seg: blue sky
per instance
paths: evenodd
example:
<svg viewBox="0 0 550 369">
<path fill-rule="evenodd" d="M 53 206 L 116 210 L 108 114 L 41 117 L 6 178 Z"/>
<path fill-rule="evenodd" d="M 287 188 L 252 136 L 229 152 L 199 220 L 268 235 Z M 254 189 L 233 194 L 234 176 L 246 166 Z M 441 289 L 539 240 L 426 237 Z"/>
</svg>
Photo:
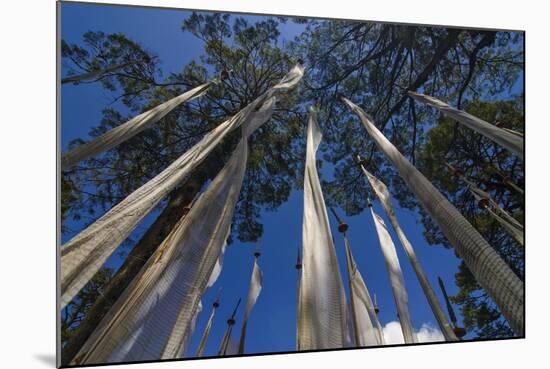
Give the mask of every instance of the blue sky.
<svg viewBox="0 0 550 369">
<path fill-rule="evenodd" d="M 260 244 L 262 254 L 259 263 L 263 271 L 263 290 L 251 315 L 248 327 L 246 353 L 293 351 L 295 347 L 296 289 L 296 272 L 294 268 L 297 248 L 301 241 L 303 198 L 301 191 L 293 191 L 288 201 L 274 212 L 261 212 L 264 231 Z M 123 33 L 160 57 L 164 74 L 178 71 L 191 60 L 197 60 L 202 52 L 202 42 L 190 34 L 181 31 L 182 21 L 191 13 L 187 11 L 62 3 L 62 38 L 70 43 L 81 43 L 83 34 L 90 30 L 108 33 L 119 32 Z M 227 248 L 222 272 L 216 284 L 206 292 L 203 301 L 204 310 L 199 318 L 196 331 L 189 349 L 191 353 L 195 350 L 211 310 L 211 306 L 219 287 L 223 286 L 220 306 L 204 355 L 215 355 L 226 327 L 225 322 L 239 296 L 245 300 L 251 271 L 255 245 L 236 242 Z M 349 235 L 352 251 L 371 294 L 376 294 L 382 325 L 396 320 L 396 311 L 388 277 L 371 216 L 367 210 L 359 215 L 345 219 L 350 226 Z M 99 125 L 102 115 L 100 111 L 112 102 L 113 96 L 98 84 L 66 85 L 61 89 L 62 150 L 66 149 L 68 142 L 76 138 L 88 139 L 90 128 Z M 429 246 L 422 235 L 423 228 L 418 213 L 400 209 L 394 201 L 398 218 L 406 234 L 413 245 L 429 279 L 443 304 L 442 296 L 437 285 L 437 276 L 441 276 L 452 296 L 457 290 L 453 279 L 459 262 L 453 251 L 437 246 Z M 414 326 L 417 330 L 424 324 L 437 325 L 411 267 L 394 233 L 392 233 L 404 274 L 409 296 L 409 305 Z M 332 229 L 343 277 L 345 278 L 345 259 L 342 236 L 336 231 L 336 224 L 331 216 Z M 283 38 L 291 39 L 303 27 L 289 22 L 280 29 Z M 131 237 L 137 239 L 158 213 L 154 212 L 141 223 Z M 68 222 L 73 232 L 62 236 L 63 243 L 84 227 L 83 222 Z M 122 261 L 120 254 L 116 251 L 106 264 L 116 268 Z M 237 341 L 240 328 L 241 306 L 233 336 Z M 331 175 L 329 165 L 324 165 L 321 176 L 328 179 Z M 379 204 L 375 202 L 375 211 L 387 220 Z M 113 104 L 123 113 L 127 111 L 121 104 Z M 347 291 L 346 279 L 343 283 Z M 251 19 L 259 17 L 246 16 Z M 337 209 L 342 217 L 343 212 Z"/>
</svg>

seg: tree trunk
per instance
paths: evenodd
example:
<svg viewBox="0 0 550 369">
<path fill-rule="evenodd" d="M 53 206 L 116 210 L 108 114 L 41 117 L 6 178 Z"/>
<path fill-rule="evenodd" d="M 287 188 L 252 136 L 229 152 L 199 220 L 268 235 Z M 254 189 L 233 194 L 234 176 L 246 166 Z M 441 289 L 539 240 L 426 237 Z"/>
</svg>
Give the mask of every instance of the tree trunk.
<svg viewBox="0 0 550 369">
<path fill-rule="evenodd" d="M 105 315 L 137 274 L 162 241 L 168 234 L 176 223 L 187 211 L 186 207 L 192 200 L 206 181 L 214 176 L 223 165 L 222 161 L 214 159 L 214 154 L 211 160 L 206 160 L 185 183 L 172 191 L 168 198 L 168 203 L 161 213 L 144 234 L 129 254 L 120 268 L 90 309 L 81 323 L 70 336 L 67 343 L 63 349 L 61 359 L 62 365 L 68 365 L 81 348 Z"/>
</svg>

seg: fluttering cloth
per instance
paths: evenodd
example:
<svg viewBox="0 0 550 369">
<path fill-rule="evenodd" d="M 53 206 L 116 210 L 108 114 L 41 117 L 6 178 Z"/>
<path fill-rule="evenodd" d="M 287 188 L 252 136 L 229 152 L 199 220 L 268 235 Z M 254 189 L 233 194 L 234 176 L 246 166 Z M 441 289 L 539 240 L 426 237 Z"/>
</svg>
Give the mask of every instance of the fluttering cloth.
<svg viewBox="0 0 550 369">
<path fill-rule="evenodd" d="M 352 254 L 347 236 L 344 232 L 344 239 L 346 254 L 346 258 L 350 290 L 350 303 L 352 306 L 354 339 L 356 347 L 375 346 L 384 345 L 384 340 L 382 328 L 376 313 L 374 305 L 367 287 L 358 269 Z"/>
<path fill-rule="evenodd" d="M 322 137 L 317 121 L 316 113 L 312 107 L 310 111 L 307 133 L 307 142 L 304 187 L 303 244 L 303 263 L 298 308 L 299 314 L 297 332 L 298 350 L 312 350 L 345 347 L 349 333 L 347 329 L 346 314 L 347 309 L 345 295 L 329 224 L 328 216 L 317 171 L 315 155 Z"/>
<path fill-rule="evenodd" d="M 415 272 L 433 313 L 444 336 L 446 341 L 456 341 L 458 340 L 436 296 L 435 292 L 431 286 L 418 260 L 415 252 L 411 244 L 407 238 L 399 224 L 391 202 L 391 197 L 387 186 L 380 180 L 369 172 L 361 165 L 361 167 L 371 186 L 376 196 L 379 200 L 392 226 L 400 241 Z"/>
<path fill-rule="evenodd" d="M 214 283 L 220 272 L 226 240 L 229 234 L 235 206 L 239 196 L 245 172 L 248 153 L 247 137 L 271 116 L 276 98 L 272 97 L 266 101 L 260 110 L 252 114 L 242 127 L 243 137 L 228 161 L 196 203 L 158 248 L 102 321 L 75 358 L 74 363 L 79 364 L 167 359 L 181 357 L 193 332 L 193 327 L 204 291 Z"/>
<path fill-rule="evenodd" d="M 71 150 L 62 156 L 61 163 L 61 167 L 62 171 L 66 171 L 79 162 L 88 159 L 113 148 L 152 126 L 180 104 L 194 99 L 204 95 L 213 84 L 218 83 L 219 79 L 215 79 L 192 89 L 159 105 L 152 109 L 145 112 L 114 128 L 98 137 Z"/>
<path fill-rule="evenodd" d="M 370 136 L 385 155 L 417 198 L 420 204 L 440 228 L 454 248 L 458 255 L 462 258 L 477 281 L 491 297 L 517 335 L 523 335 L 524 327 L 524 302 L 523 283 L 504 261 L 465 218 L 461 214 L 395 147 L 376 127 L 372 121 L 363 110 L 344 97 L 344 102 L 358 115 Z"/>
<path fill-rule="evenodd" d="M 420 102 L 431 106 L 438 109 L 445 115 L 455 120 L 482 135 L 501 146 L 505 148 L 523 160 L 524 158 L 523 152 L 524 148 L 523 137 L 517 132 L 512 133 L 508 130 L 497 127 L 464 111 L 453 108 L 447 104 L 433 97 L 409 91 L 408 95 Z"/>
<path fill-rule="evenodd" d="M 382 218 L 376 214 L 371 206 L 371 212 L 380 243 L 381 248 L 387 269 L 397 309 L 405 343 L 412 343 L 416 342 L 414 332 L 414 328 L 411 321 L 408 303 L 408 295 L 406 290 L 405 283 L 395 247 L 390 235 Z"/>
<path fill-rule="evenodd" d="M 201 141 L 177 159 L 163 171 L 112 208 L 100 218 L 66 243 L 61 250 L 61 307 L 65 306 L 93 276 L 116 249 L 129 235 L 143 218 L 169 193 L 180 183 L 200 164 L 225 136 L 245 122 L 250 120 L 251 114 L 265 102 L 294 87 L 301 79 L 304 71 L 302 65 L 296 65 L 282 80 L 232 117 L 205 135 Z"/>
<path fill-rule="evenodd" d="M 257 300 L 262 288 L 262 273 L 257 263 L 257 260 L 255 259 L 251 278 L 248 292 L 247 301 L 245 308 L 240 338 L 239 343 L 238 354 L 243 354 L 244 352 L 246 332 L 248 320 L 251 312 Z"/>
</svg>

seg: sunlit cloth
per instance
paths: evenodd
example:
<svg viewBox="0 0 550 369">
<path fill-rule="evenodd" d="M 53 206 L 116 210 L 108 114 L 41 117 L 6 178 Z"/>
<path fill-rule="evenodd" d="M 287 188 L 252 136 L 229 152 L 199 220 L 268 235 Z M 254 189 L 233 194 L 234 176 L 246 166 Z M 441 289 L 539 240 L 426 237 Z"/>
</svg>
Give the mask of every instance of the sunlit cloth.
<svg viewBox="0 0 550 369">
<path fill-rule="evenodd" d="M 298 338 L 299 350 L 312 350 L 345 347 L 348 333 L 346 321 L 346 301 L 335 250 L 329 224 L 328 216 L 317 171 L 315 155 L 322 137 L 317 121 L 315 109 L 310 109 L 309 121 L 307 132 L 307 144 L 304 185 L 303 247 L 303 264 L 299 300 Z"/>
<path fill-rule="evenodd" d="M 487 211 L 491 217 L 497 221 L 520 245 L 524 246 L 524 226 L 520 223 L 503 209 L 491 198 L 489 194 L 475 186 L 471 181 L 467 180 L 469 190 L 481 207 Z M 483 204 L 487 204 L 484 207 Z"/>
<path fill-rule="evenodd" d="M 238 354 L 243 354 L 244 352 L 246 332 L 248 320 L 251 312 L 257 300 L 262 288 L 262 273 L 257 263 L 257 260 L 255 259 L 251 278 L 249 288 L 245 309 L 243 317 L 243 321 L 239 343 Z"/>
<path fill-rule="evenodd" d="M 260 111 L 252 114 L 252 119 L 243 126 L 243 137 L 229 160 L 189 212 L 177 225 L 149 260 L 102 321 L 76 357 L 74 363 L 79 364 L 167 359 L 179 357 L 185 352 L 205 289 L 213 284 L 219 273 L 226 241 L 229 234 L 235 206 L 238 199 L 246 167 L 248 152 L 247 137 L 271 116 L 275 102 L 274 96 L 266 102 Z"/>
<path fill-rule="evenodd" d="M 139 63 L 138 61 L 132 61 L 124 63 L 118 64 L 105 68 L 105 69 L 93 71 L 78 75 L 69 76 L 61 80 L 61 84 L 73 83 L 77 84 L 81 82 L 88 81 L 92 81 L 97 79 L 107 74 L 124 68 L 132 64 Z"/>
<path fill-rule="evenodd" d="M 358 115 L 369 135 L 385 155 L 417 198 L 420 204 L 431 217 L 454 247 L 458 255 L 462 258 L 477 281 L 492 298 L 517 335 L 522 335 L 524 327 L 524 300 L 523 283 L 504 261 L 465 218 L 457 210 L 394 146 L 376 127 L 372 121 L 363 110 L 344 97 L 344 102 Z"/>
<path fill-rule="evenodd" d="M 344 232 L 344 238 L 348 273 L 350 289 L 350 303 L 352 307 L 354 340 L 357 347 L 374 346 L 379 346 L 384 344 L 383 333 L 382 328 L 376 313 L 375 308 L 366 285 L 358 269 L 352 254 L 347 236 Z"/>
<path fill-rule="evenodd" d="M 93 276 L 116 249 L 129 235 L 137 225 L 157 204 L 192 172 L 209 154 L 227 134 L 258 115 L 254 115 L 254 111 L 273 98 L 295 86 L 303 76 L 303 69 L 302 65 L 296 65 L 281 81 L 240 111 L 234 116 L 206 134 L 202 140 L 181 156 L 163 171 L 112 208 L 104 215 L 65 244 L 61 250 L 61 307 L 65 306 Z M 255 125 L 261 125 L 260 120 L 256 119 Z"/>
<path fill-rule="evenodd" d="M 415 272 L 434 315 L 444 336 L 446 341 L 456 341 L 458 340 L 438 300 L 436 295 L 427 278 L 417 258 L 414 250 L 399 224 L 391 202 L 391 197 L 388 189 L 386 185 L 376 177 L 369 172 L 361 165 L 363 171 L 382 206 L 407 255 L 410 262 Z"/>
<path fill-rule="evenodd" d="M 190 101 L 203 95 L 208 91 L 213 84 L 218 83 L 219 79 L 215 79 L 192 89 L 159 105 L 154 108 L 143 113 L 116 127 L 98 137 L 71 150 L 63 155 L 61 161 L 61 168 L 64 172 L 79 162 L 93 157 L 101 153 L 111 149 L 131 138 L 143 131 L 151 127 L 179 105 L 185 102 Z"/>
<path fill-rule="evenodd" d="M 374 211 L 371 206 L 371 212 L 375 225 L 388 273 L 400 321 L 405 343 L 413 343 L 416 341 L 414 335 L 414 329 L 411 321 L 408 303 L 408 295 L 406 290 L 405 283 L 395 247 L 384 222 Z"/>
<path fill-rule="evenodd" d="M 206 346 L 213 323 L 213 322 L 218 305 L 215 303 L 213 307 L 212 311 L 200 340 L 198 347 L 195 354 L 195 357 L 201 357 Z"/>
<path fill-rule="evenodd" d="M 501 146 L 505 148 L 522 159 L 524 158 L 523 152 L 524 148 L 523 137 L 517 132 L 511 132 L 508 130 L 497 127 L 464 111 L 453 108 L 447 104 L 433 97 L 409 91 L 408 95 L 420 102 L 431 106 L 438 109 L 445 115 L 455 120 L 482 135 Z"/>
</svg>

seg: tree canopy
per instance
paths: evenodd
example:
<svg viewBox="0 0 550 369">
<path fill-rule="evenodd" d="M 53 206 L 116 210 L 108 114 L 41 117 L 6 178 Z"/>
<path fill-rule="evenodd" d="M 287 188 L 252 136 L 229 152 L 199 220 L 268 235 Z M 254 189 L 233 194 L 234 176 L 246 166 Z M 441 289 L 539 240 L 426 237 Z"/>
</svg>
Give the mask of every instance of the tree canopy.
<svg viewBox="0 0 550 369">
<path fill-rule="evenodd" d="M 274 211 L 286 201 L 293 189 L 302 189 L 307 106 L 317 104 L 324 138 L 321 148 L 323 160 L 334 171 L 323 184 L 327 203 L 343 208 L 349 216 L 361 212 L 373 196 L 353 158 L 358 153 L 366 158 L 369 171 L 378 176 L 388 185 L 401 206 L 410 209 L 419 207 L 403 182 L 376 148 L 354 114 L 338 102 L 337 95 L 344 95 L 367 111 L 391 142 L 422 171 L 473 224 L 519 275 L 523 277 L 523 251 L 501 228 L 479 209 L 461 181 L 450 175 L 444 165 L 446 161 L 460 169 L 487 191 L 517 219 L 523 219 L 523 196 L 512 190 L 504 178 L 522 187 L 524 179 L 523 163 L 483 137 L 439 115 L 435 109 L 416 104 L 405 92 L 411 90 L 427 93 L 502 127 L 523 131 L 523 106 L 521 93 L 517 88 L 523 77 L 523 33 L 333 20 L 315 20 L 286 17 L 264 17 L 255 21 L 243 16 L 218 13 L 195 12 L 182 21 L 182 32 L 189 32 L 202 41 L 205 49 L 201 58 L 182 66 L 179 72 L 163 76 L 160 57 L 138 42 L 122 34 L 108 34 L 98 31 L 86 32 L 79 44 L 62 43 L 63 61 L 71 75 L 103 69 L 126 62 L 135 62 L 99 76 L 97 81 L 127 108 L 124 112 L 108 107 L 103 112 L 103 120 L 89 134 L 94 137 L 161 103 L 225 71 L 231 71 L 228 78 L 201 98 L 177 107 L 153 127 L 100 156 L 86 161 L 62 174 L 62 220 L 79 219 L 85 215 L 94 219 L 157 174 L 194 144 L 207 132 L 237 112 L 279 80 L 297 60 L 302 60 L 307 70 L 302 84 L 279 102 L 272 120 L 252 135 L 248 168 L 235 215 L 231 237 L 244 241 L 256 241 L 262 234 L 261 209 Z M 461 292 L 453 300 L 461 307 L 467 328 L 474 329 L 480 337 L 512 336 L 511 330 L 463 264 L 455 278 Z M 227 159 L 238 138 L 236 133 L 218 147 L 201 166 L 203 173 L 195 191 L 211 180 Z M 432 244 L 449 245 L 429 216 L 421 211 L 426 239 Z M 281 42 L 281 26 L 286 23 L 298 24 L 304 29 L 290 42 Z M 168 205 L 169 199 L 159 205 L 160 210 Z M 76 139 L 71 146 L 83 143 Z"/>
</svg>

